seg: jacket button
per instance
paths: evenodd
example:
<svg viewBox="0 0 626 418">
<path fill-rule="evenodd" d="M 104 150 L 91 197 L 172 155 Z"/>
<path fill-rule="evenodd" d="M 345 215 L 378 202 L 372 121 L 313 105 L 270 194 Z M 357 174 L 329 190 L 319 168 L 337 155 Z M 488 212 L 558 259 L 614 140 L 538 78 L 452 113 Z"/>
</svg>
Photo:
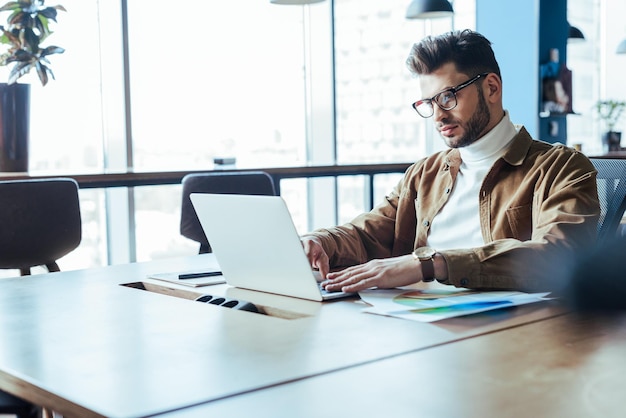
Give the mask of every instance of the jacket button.
<svg viewBox="0 0 626 418">
<path fill-rule="evenodd" d="M 446 188 L 445 191 L 446 194 L 449 194 L 451 189 L 450 188 Z"/>
<path fill-rule="evenodd" d="M 466 278 L 464 278 L 460 280 L 460 282 L 461 286 L 465 287 L 466 286 L 469 284 L 469 280 Z"/>
<path fill-rule="evenodd" d="M 429 222 L 428 220 L 424 220 L 423 222 L 423 226 L 427 227 L 429 226 Z"/>
</svg>

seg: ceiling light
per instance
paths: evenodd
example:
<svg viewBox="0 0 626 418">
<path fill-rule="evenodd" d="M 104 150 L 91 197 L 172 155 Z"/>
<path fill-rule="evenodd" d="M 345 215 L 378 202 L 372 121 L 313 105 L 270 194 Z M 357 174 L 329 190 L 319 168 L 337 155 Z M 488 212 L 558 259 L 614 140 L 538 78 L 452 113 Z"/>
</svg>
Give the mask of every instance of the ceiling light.
<svg viewBox="0 0 626 418">
<path fill-rule="evenodd" d="M 307 4 L 318 3 L 323 1 L 325 0 L 270 0 L 270 3 L 274 4 L 285 5 L 303 5 Z"/>
<path fill-rule="evenodd" d="M 429 19 L 447 17 L 451 17 L 454 12 L 452 6 L 448 0 L 413 0 L 409 6 L 406 15 L 406 19 Z"/>
<path fill-rule="evenodd" d="M 574 26 L 569 26 L 568 42 L 578 42 L 585 41 L 585 38 L 581 30 Z"/>
</svg>

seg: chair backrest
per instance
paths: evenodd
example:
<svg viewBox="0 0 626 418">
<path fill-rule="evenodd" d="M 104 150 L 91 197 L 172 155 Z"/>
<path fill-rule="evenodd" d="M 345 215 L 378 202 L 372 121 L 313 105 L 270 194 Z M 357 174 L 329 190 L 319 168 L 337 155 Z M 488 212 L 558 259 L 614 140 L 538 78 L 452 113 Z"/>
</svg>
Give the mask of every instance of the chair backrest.
<svg viewBox="0 0 626 418">
<path fill-rule="evenodd" d="M 199 253 L 207 253 L 212 251 L 198 219 L 189 197 L 191 193 L 241 194 L 260 195 L 276 195 L 276 191 L 272 177 L 268 173 L 261 171 L 253 171 L 249 172 L 197 173 L 186 175 L 182 180 L 183 186 L 181 212 L 180 233 L 186 237 L 200 243 Z"/>
<path fill-rule="evenodd" d="M 41 408 L 20 398 L 17 397 L 6 392 L 0 391 L 0 416 L 14 416 L 17 418 L 36 418 L 42 416 L 41 412 Z"/>
<path fill-rule="evenodd" d="M 598 240 L 601 242 L 615 237 L 626 208 L 626 160 L 621 159 L 589 158 L 597 171 L 597 182 L 601 213 L 598 225 Z"/>
<path fill-rule="evenodd" d="M 45 265 L 49 271 L 59 271 L 56 261 L 76 248 L 80 243 L 82 237 L 81 220 L 78 192 L 78 186 L 75 180 L 68 178 L 0 181 L 0 269 L 19 269 L 22 275 L 30 275 L 30 268 L 34 266 Z"/>
</svg>

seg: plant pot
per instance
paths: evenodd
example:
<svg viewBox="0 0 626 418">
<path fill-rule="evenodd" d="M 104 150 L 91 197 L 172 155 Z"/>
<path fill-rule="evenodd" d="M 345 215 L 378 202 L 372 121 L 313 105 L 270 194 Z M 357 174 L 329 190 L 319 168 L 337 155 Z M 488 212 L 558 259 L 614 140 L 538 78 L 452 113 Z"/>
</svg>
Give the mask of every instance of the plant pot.
<svg viewBox="0 0 626 418">
<path fill-rule="evenodd" d="M 30 102 L 30 84 L 17 84 L 9 85 L 5 83 L 0 83 L 0 172 L 28 172 L 28 157 Z"/>
<path fill-rule="evenodd" d="M 611 131 L 607 131 L 602 136 L 602 141 L 604 152 L 621 151 L 621 132 Z"/>
</svg>

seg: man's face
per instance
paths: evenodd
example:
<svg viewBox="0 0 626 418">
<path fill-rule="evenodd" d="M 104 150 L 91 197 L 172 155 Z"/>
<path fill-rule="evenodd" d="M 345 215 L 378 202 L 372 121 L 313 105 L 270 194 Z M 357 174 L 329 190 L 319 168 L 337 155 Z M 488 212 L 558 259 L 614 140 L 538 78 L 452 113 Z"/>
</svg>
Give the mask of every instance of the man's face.
<svg viewBox="0 0 626 418">
<path fill-rule="evenodd" d="M 436 127 L 448 147 L 455 148 L 467 146 L 473 143 L 483 136 L 488 130 L 491 118 L 489 108 L 483 94 L 482 83 L 485 79 L 479 79 L 473 84 L 456 92 L 457 106 L 450 110 L 443 110 L 433 103 L 434 113 L 432 117 Z M 420 75 L 420 83 L 423 97 L 431 97 L 446 89 L 460 85 L 469 80 L 468 76 L 457 71 L 454 63 L 448 63 L 430 74 Z"/>
</svg>

